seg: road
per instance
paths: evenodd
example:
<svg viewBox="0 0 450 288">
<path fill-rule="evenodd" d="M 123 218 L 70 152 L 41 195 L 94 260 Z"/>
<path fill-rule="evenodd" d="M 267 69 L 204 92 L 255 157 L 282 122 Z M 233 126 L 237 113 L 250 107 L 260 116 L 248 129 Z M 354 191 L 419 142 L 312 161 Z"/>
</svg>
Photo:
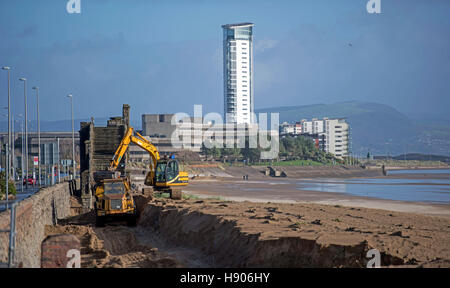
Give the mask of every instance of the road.
<svg viewBox="0 0 450 288">
<path fill-rule="evenodd" d="M 29 185 L 28 188 L 28 190 L 24 184 L 22 193 L 22 185 L 20 181 L 18 181 L 14 184 L 16 185 L 16 190 L 17 192 L 16 197 L 14 200 L 15 202 L 19 202 L 29 197 L 38 191 L 39 189 L 36 185 L 36 187 Z M 0 212 L 5 210 L 6 205 L 5 204 L 6 201 L 0 201 Z"/>
</svg>

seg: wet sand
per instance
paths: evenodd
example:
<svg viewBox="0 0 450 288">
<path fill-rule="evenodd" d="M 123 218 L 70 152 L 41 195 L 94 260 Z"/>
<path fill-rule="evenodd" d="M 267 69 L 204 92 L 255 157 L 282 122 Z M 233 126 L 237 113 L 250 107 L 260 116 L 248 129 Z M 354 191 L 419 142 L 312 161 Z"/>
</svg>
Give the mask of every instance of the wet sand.
<svg viewBox="0 0 450 288">
<path fill-rule="evenodd" d="M 189 186 L 182 190 L 186 193 L 203 197 L 219 197 L 224 200 L 241 201 L 282 203 L 313 203 L 335 205 L 340 205 L 350 207 L 360 207 L 380 209 L 402 212 L 407 212 L 446 217 L 450 218 L 450 204 L 438 204 L 423 202 L 417 202 L 389 200 L 367 197 L 354 196 L 349 194 L 330 192 L 322 192 L 299 189 L 298 183 L 302 179 L 262 177 L 246 181 L 235 177 L 231 178 L 219 178 L 198 177 L 190 182 Z M 387 179 L 449 179 L 450 175 L 446 174 L 398 174 L 384 177 L 380 176 L 370 177 L 374 179 L 384 178 Z"/>
</svg>

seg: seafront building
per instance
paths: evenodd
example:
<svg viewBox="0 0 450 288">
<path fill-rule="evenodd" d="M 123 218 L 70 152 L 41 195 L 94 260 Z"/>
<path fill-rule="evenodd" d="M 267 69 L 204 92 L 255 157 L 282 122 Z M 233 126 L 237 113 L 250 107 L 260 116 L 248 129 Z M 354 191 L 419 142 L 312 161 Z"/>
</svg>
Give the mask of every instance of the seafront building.
<svg viewBox="0 0 450 288">
<path fill-rule="evenodd" d="M 142 129 L 141 133 L 144 137 L 152 142 L 157 147 L 161 154 L 171 154 L 185 150 L 189 150 L 195 152 L 200 152 L 203 145 L 208 142 L 213 143 L 221 143 L 222 147 L 226 148 L 239 147 L 244 147 L 246 142 L 250 136 L 256 136 L 258 132 L 258 125 L 245 123 L 215 123 L 208 121 L 201 117 L 187 117 L 182 119 L 178 119 L 176 114 L 142 114 Z M 149 154 L 135 145 L 131 145 L 129 149 L 130 153 L 130 161 L 150 161 Z"/>
<path fill-rule="evenodd" d="M 280 125 L 280 135 L 281 137 L 289 135 L 292 136 L 300 135 L 312 138 L 316 145 L 316 147 L 326 152 L 334 154 L 336 157 L 341 158 L 349 156 L 350 150 L 350 128 L 345 119 L 334 119 L 324 118 L 322 119 L 314 118 L 311 120 L 302 119 L 302 120 L 293 124 L 285 122 Z"/>
</svg>

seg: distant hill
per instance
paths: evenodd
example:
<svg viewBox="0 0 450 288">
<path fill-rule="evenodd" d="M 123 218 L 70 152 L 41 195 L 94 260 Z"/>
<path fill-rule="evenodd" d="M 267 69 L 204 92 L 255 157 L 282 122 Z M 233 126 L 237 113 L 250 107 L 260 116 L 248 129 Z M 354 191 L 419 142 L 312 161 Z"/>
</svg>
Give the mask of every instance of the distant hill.
<svg viewBox="0 0 450 288">
<path fill-rule="evenodd" d="M 422 119 L 418 121 L 411 119 L 397 110 L 387 105 L 374 103 L 352 101 L 350 102 L 342 102 L 330 104 L 322 104 L 298 106 L 280 107 L 257 109 L 256 113 L 264 112 L 269 113 L 278 112 L 280 116 L 280 122 L 292 122 L 299 121 L 304 118 L 306 119 L 327 117 L 332 118 L 346 118 L 351 127 L 353 150 L 354 154 L 364 156 L 369 151 L 374 155 L 395 155 L 407 153 L 423 153 L 427 154 L 431 153 L 441 155 L 450 155 L 450 126 L 449 121 L 427 121 Z"/>
<path fill-rule="evenodd" d="M 396 156 L 392 156 L 388 157 L 386 155 L 374 156 L 374 159 L 385 159 L 387 158 L 397 160 L 406 160 L 427 161 L 438 161 L 448 163 L 450 163 L 450 156 L 444 156 L 428 154 L 410 153 L 412 154 L 404 154 Z"/>
</svg>

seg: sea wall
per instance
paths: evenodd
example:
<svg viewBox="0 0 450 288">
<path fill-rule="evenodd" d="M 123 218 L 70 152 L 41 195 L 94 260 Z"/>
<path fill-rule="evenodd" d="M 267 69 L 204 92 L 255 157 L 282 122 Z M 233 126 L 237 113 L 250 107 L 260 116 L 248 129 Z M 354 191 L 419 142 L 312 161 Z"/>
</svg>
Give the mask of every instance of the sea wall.
<svg viewBox="0 0 450 288">
<path fill-rule="evenodd" d="M 44 229 L 45 225 L 52 225 L 56 224 L 58 220 L 70 216 L 70 186 L 68 182 L 59 184 L 45 188 L 28 198 L 18 203 L 16 209 L 16 228 L 15 253 L 14 262 L 15 266 L 32 267 L 41 267 L 41 243 L 44 239 Z M 9 233 L 0 232 L 0 263 L 7 263 L 8 259 L 9 241 Z M 10 214 L 9 210 L 0 213 L 0 230 L 9 230 L 10 224 Z"/>
</svg>

